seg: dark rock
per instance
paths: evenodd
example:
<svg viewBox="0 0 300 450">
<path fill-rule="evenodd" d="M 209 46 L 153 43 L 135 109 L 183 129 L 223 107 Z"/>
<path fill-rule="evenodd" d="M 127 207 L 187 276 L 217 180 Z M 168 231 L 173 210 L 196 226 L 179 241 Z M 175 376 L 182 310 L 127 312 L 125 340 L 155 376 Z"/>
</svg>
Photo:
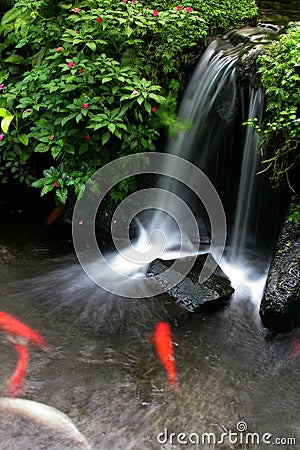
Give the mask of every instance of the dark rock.
<svg viewBox="0 0 300 450">
<path fill-rule="evenodd" d="M 249 85 L 257 89 L 261 84 L 261 80 L 257 65 L 257 58 L 265 52 L 268 45 L 275 39 L 277 39 L 282 27 L 277 26 L 277 27 L 271 24 L 260 23 L 259 26 L 254 27 L 250 26 L 236 30 L 232 30 L 225 34 L 223 37 L 230 41 L 234 48 L 232 52 L 238 51 L 237 72 L 237 76 L 238 84 L 248 88 Z"/>
<path fill-rule="evenodd" d="M 269 270 L 266 286 L 260 308 L 260 314 L 263 324 L 269 329 L 276 332 L 288 332 L 300 326 L 300 226 L 294 222 L 286 222 L 283 228 L 279 241 L 277 249 Z"/>
<path fill-rule="evenodd" d="M 224 273 L 218 265 L 214 272 L 207 280 L 200 284 L 199 277 L 207 257 L 208 259 L 207 264 L 212 264 L 214 258 L 209 254 L 204 254 L 198 256 L 192 268 L 186 277 L 174 287 L 169 288 L 164 278 L 164 271 L 169 268 L 173 264 L 175 260 L 161 260 L 157 259 L 150 263 L 147 273 L 147 277 L 156 277 L 157 282 L 162 286 L 169 295 L 175 299 L 176 303 L 186 310 L 193 312 L 202 311 L 210 309 L 217 308 L 227 302 L 234 291 L 229 279 Z M 179 272 L 171 269 L 171 276 L 167 276 L 169 280 L 172 280 L 172 274 L 176 280 Z M 182 259 L 191 259 L 190 257 Z"/>
</svg>

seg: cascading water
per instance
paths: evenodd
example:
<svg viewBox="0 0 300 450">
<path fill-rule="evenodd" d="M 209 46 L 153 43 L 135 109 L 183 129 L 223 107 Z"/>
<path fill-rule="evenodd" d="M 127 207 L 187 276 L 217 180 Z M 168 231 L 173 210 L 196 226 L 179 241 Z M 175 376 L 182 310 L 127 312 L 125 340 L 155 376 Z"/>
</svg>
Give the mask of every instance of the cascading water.
<svg viewBox="0 0 300 450">
<path fill-rule="evenodd" d="M 257 150 L 256 152 L 259 141 L 259 136 L 253 129 L 247 126 L 243 149 L 240 175 L 236 208 L 231 236 L 229 243 L 230 248 L 229 257 L 231 263 L 242 257 L 246 249 L 253 246 L 254 234 L 250 228 L 251 215 L 253 215 L 253 207 L 255 203 L 255 198 L 257 191 L 256 175 L 259 169 L 260 164 L 260 160 Z M 256 90 L 250 87 L 249 92 L 249 107 L 246 113 L 244 111 L 243 117 L 250 118 L 257 118 L 259 124 L 261 123 L 262 117 L 264 99 L 264 95 L 261 89 Z"/>
<path fill-rule="evenodd" d="M 267 181 L 264 176 L 258 176 L 260 161 L 257 149 L 259 136 L 248 124 L 245 128 L 243 124 L 249 118 L 257 118 L 259 124 L 262 120 L 264 97 L 262 89 L 249 87 L 237 88 L 237 62 L 248 52 L 272 39 L 272 35 L 263 29 L 249 27 L 238 32 L 230 32 L 223 38 L 218 38 L 211 43 L 199 62 L 182 100 L 178 115 L 179 120 L 186 124 L 186 130 L 177 132 L 176 138 L 171 138 L 166 149 L 167 153 L 183 157 L 199 167 L 214 184 L 224 205 L 228 226 L 228 240 L 222 267 L 229 275 L 235 288 L 245 287 L 259 300 L 264 285 L 270 251 L 266 257 L 257 256 L 261 263 L 255 272 L 252 258 L 265 238 L 263 229 L 271 224 L 273 219 L 267 204 L 273 201 Z M 210 240 L 209 221 L 203 208 L 172 176 L 178 170 L 175 165 L 169 169 L 170 177 L 163 179 L 160 186 L 164 189 L 175 193 L 187 202 L 197 218 L 202 243 Z M 153 216 L 147 226 L 148 232 L 155 229 L 161 229 L 173 242 L 180 239 L 180 235 L 169 216 L 163 213 L 168 202 L 168 194 L 161 191 L 160 198 L 160 208 Z M 184 236 L 186 246 L 190 236 Z M 190 177 L 189 173 L 185 173 L 186 179 Z"/>
</svg>

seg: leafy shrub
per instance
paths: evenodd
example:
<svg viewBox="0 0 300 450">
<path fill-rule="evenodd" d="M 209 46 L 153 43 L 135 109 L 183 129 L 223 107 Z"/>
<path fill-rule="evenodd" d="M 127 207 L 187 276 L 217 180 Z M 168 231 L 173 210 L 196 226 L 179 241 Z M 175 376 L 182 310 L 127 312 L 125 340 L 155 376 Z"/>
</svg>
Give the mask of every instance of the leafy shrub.
<svg viewBox="0 0 300 450">
<path fill-rule="evenodd" d="M 181 6 L 173 1 L 144 2 L 137 0 L 85 0 L 71 6 L 52 0 L 16 0 L 14 7 L 5 14 L 2 20 L 0 31 L 3 38 L 0 45 L 1 63 L 0 81 L 1 85 L 0 112 L 2 131 L 0 138 L 0 174 L 3 182 L 7 181 L 9 173 L 14 177 L 41 189 L 42 195 L 55 190 L 58 203 L 65 203 L 69 194 L 80 195 L 88 178 L 100 167 L 119 156 L 137 152 L 152 151 L 164 128 L 175 122 L 178 94 L 186 73 L 199 51 L 199 46 L 209 31 L 241 25 L 246 19 L 256 14 L 255 2 L 241 0 L 233 7 L 231 2 L 223 0 L 195 1 L 192 6 Z M 123 193 L 136 188 L 131 179 L 122 184 Z M 115 193 L 113 199 L 119 200 L 122 195 Z M 39 178 L 43 169 L 43 177 Z"/>
<path fill-rule="evenodd" d="M 297 172 L 299 166 L 300 117 L 299 113 L 300 91 L 300 27 L 299 23 L 291 23 L 285 34 L 281 35 L 279 40 L 272 42 L 268 47 L 266 53 L 258 59 L 259 71 L 261 75 L 262 83 L 266 91 L 266 117 L 261 127 L 257 129 L 262 138 L 261 144 L 262 154 L 265 159 L 262 163 L 267 166 L 265 170 L 269 170 L 271 181 L 274 187 L 287 184 L 294 191 L 290 175 Z"/>
</svg>

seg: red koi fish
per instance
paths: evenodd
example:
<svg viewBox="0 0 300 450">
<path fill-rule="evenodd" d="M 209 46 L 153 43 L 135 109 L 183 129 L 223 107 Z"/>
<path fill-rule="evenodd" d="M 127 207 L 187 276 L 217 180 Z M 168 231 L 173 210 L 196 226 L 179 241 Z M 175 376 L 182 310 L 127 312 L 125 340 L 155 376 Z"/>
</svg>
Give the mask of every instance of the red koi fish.
<svg viewBox="0 0 300 450">
<path fill-rule="evenodd" d="M 18 344 L 13 344 L 15 348 L 18 358 L 16 366 L 13 374 L 10 380 L 9 387 L 9 395 L 13 397 L 17 397 L 22 386 L 26 373 L 29 360 L 29 354 L 27 346 Z"/>
<path fill-rule="evenodd" d="M 37 332 L 3 311 L 0 311 L 0 327 L 8 336 L 8 340 L 14 345 L 17 356 L 17 363 L 13 374 L 9 383 L 9 396 L 17 397 L 21 388 L 26 374 L 29 358 L 28 345 L 33 344 L 46 349 L 48 346 L 47 341 Z"/>
<path fill-rule="evenodd" d="M 292 343 L 292 347 L 293 353 L 295 356 L 300 357 L 300 336 L 296 338 L 295 338 Z"/>
<path fill-rule="evenodd" d="M 47 341 L 43 337 L 43 336 L 34 330 L 30 328 L 18 320 L 6 313 L 0 310 L 0 329 L 1 329 L 8 334 L 14 336 L 22 337 L 26 339 L 30 343 L 42 348 L 47 348 L 48 346 Z"/>
<path fill-rule="evenodd" d="M 45 221 L 45 225 L 48 226 L 50 225 L 56 220 L 64 213 L 66 209 L 66 205 L 62 205 L 64 206 L 57 207 L 54 209 L 52 211 L 47 217 Z"/>
<path fill-rule="evenodd" d="M 170 328 L 168 322 L 159 322 L 156 326 L 153 336 L 153 341 L 155 345 L 157 353 L 161 362 L 165 369 L 167 374 L 169 385 L 172 389 L 177 389 L 179 386 L 176 372 L 175 363 L 172 340 L 172 336 Z"/>
</svg>

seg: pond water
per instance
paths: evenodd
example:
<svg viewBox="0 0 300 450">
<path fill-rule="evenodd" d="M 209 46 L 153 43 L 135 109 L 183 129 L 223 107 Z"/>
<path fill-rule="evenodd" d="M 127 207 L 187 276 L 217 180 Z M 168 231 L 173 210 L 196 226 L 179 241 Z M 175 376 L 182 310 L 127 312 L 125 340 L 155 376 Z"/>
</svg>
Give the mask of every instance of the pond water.
<svg viewBox="0 0 300 450">
<path fill-rule="evenodd" d="M 18 317 L 28 325 L 38 330 L 48 340 L 50 347 L 47 351 L 31 349 L 31 358 L 22 397 L 56 407 L 67 414 L 95 450 L 140 449 L 234 449 L 299 448 L 291 444 L 272 445 L 247 443 L 241 438 L 240 443 L 220 442 L 222 433 L 236 432 L 238 422 L 246 422 L 249 433 L 257 433 L 262 440 L 265 433 L 271 434 L 270 443 L 277 438 L 295 438 L 299 446 L 300 434 L 298 421 L 300 380 L 299 375 L 300 359 L 297 355 L 300 336 L 299 331 L 283 335 L 272 335 L 262 327 L 258 314 L 259 297 L 253 300 L 247 291 L 240 291 L 225 308 L 207 314 L 188 314 L 174 306 L 171 300 L 165 296 L 149 299 L 129 299 L 113 297 L 102 291 L 85 277 L 72 252 L 68 233 L 62 235 L 55 230 L 45 228 L 41 221 L 43 214 L 33 217 L 33 212 L 24 213 L 18 206 L 11 208 L 6 203 L 1 208 L 0 238 L 1 310 Z M 53 431 L 17 416 L 1 412 L 0 449 L 48 449 L 83 448 L 66 439 L 63 433 Z M 155 324 L 162 320 L 168 320 L 174 335 L 176 364 L 181 388 L 173 393 L 168 388 L 165 373 L 156 356 L 151 339 Z M 7 395 L 7 384 L 15 364 L 15 354 L 12 346 L 2 340 L 1 347 L 0 396 Z M 213 433 L 219 444 L 204 439 L 205 445 L 196 445 L 198 439 L 201 444 L 202 433 Z M 189 443 L 177 443 L 179 433 L 186 433 Z"/>
<path fill-rule="evenodd" d="M 278 1 L 262 0 L 258 0 L 257 3 L 259 7 L 259 19 L 263 22 L 274 23 L 280 25 L 287 25 L 291 21 L 300 21 L 300 0 L 284 0 Z"/>
</svg>

